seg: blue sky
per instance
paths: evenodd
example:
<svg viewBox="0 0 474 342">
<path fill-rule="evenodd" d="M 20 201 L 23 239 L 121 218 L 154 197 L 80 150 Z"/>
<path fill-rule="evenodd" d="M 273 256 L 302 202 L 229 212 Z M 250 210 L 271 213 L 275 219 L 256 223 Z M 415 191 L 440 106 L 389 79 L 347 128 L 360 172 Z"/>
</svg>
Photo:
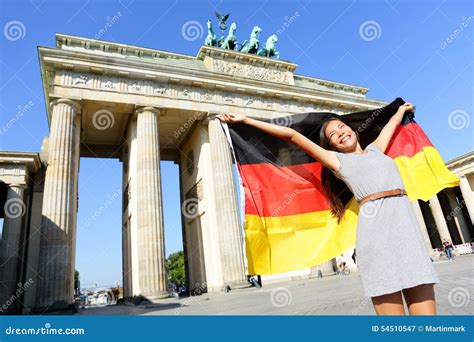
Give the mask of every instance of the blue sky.
<svg viewBox="0 0 474 342">
<path fill-rule="evenodd" d="M 0 5 L 0 23 L 3 33 L 0 39 L 0 150 L 39 152 L 43 137 L 49 135 L 36 46 L 55 47 L 55 33 L 61 33 L 93 38 L 98 35 L 105 40 L 192 55 L 196 55 L 205 38 L 206 19 L 212 19 L 217 32 L 214 10 L 231 14 L 228 22 L 236 21 L 238 41 L 247 40 L 253 26 L 258 25 L 263 29 L 261 40 L 278 31 L 279 39 L 277 46 L 282 59 L 298 64 L 297 74 L 368 87 L 368 98 L 387 101 L 400 97 L 417 105 L 416 119 L 446 161 L 473 149 L 473 134 L 471 122 L 473 110 L 474 2 L 470 1 L 407 0 L 337 1 L 150 1 L 127 0 L 115 1 L 51 1 L 39 0 L 23 1 L 3 0 Z M 118 160 L 81 158 L 76 268 L 80 271 L 83 285 L 93 284 L 108 285 L 121 280 L 121 165 Z M 177 165 L 162 161 L 166 254 L 182 249 Z M 105 33 L 99 33 L 112 21 Z M 186 31 L 189 24 L 196 29 Z"/>
</svg>

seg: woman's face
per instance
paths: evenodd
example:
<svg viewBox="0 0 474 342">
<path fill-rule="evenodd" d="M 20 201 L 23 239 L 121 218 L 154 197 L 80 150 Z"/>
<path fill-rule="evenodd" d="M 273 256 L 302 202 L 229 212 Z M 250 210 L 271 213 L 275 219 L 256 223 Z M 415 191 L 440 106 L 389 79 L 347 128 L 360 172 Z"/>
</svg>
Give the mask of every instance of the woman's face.
<svg viewBox="0 0 474 342">
<path fill-rule="evenodd" d="M 325 129 L 325 135 L 331 146 L 332 146 L 338 151 L 344 152 L 349 151 L 354 151 L 357 144 L 357 137 L 354 131 L 348 126 L 340 120 L 330 120 Z"/>
</svg>

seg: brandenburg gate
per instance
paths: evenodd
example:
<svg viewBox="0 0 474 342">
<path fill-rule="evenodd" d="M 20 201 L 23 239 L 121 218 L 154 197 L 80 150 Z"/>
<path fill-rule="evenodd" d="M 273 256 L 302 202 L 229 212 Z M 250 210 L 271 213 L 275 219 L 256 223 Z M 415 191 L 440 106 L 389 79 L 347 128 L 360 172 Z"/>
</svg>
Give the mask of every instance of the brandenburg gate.
<svg viewBox="0 0 474 342">
<path fill-rule="evenodd" d="M 33 312 L 66 308 L 73 302 L 78 200 L 78 177 L 81 157 L 118 158 L 123 164 L 122 248 L 124 296 L 143 296 L 153 301 L 167 296 L 162 199 L 160 160 L 171 160 L 179 164 L 182 211 L 182 228 L 187 277 L 191 288 L 204 285 L 207 292 L 221 291 L 226 287 L 247 286 L 244 236 L 239 214 L 231 151 L 220 122 L 214 115 L 223 112 L 239 113 L 258 118 L 277 118 L 284 115 L 315 111 L 331 111 L 339 114 L 380 107 L 387 103 L 366 98 L 367 88 L 298 75 L 294 73 L 297 65 L 283 60 L 211 46 L 202 46 L 196 56 L 192 56 L 61 34 L 56 34 L 56 48 L 38 47 L 50 135 L 43 140 L 41 153 L 26 153 L 14 156 L 1 155 L 2 175 L 11 174 L 18 178 L 8 184 L 7 198 L 24 198 L 24 216 L 5 217 L 3 242 L 12 248 L 3 250 L 3 260 L 7 260 L 2 275 L 7 290 L 2 291 L 2 304 L 30 279 L 32 283 L 24 290 L 23 305 Z M 22 257 L 10 257 L 15 249 Z M 329 263 L 326 272 L 333 272 Z"/>
</svg>

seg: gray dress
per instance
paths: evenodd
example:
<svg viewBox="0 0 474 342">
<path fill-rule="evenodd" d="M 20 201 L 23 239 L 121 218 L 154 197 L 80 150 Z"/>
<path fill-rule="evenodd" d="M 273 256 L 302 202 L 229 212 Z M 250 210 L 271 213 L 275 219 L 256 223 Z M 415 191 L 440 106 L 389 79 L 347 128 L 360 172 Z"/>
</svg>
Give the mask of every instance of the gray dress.
<svg viewBox="0 0 474 342">
<path fill-rule="evenodd" d="M 422 284 L 432 284 L 440 282 L 429 257 L 423 236 L 409 200 L 407 196 L 392 196 L 365 202 L 360 207 L 358 217 L 356 235 L 356 256 L 365 296 L 372 297 L 395 292 Z M 366 148 L 367 154 L 351 154 L 335 152 L 341 164 L 339 172 L 334 174 L 345 182 L 357 200 L 367 195 L 378 192 L 398 188 L 404 189 L 404 185 L 397 166 L 394 160 L 382 152 L 375 144 L 371 143 Z"/>
</svg>

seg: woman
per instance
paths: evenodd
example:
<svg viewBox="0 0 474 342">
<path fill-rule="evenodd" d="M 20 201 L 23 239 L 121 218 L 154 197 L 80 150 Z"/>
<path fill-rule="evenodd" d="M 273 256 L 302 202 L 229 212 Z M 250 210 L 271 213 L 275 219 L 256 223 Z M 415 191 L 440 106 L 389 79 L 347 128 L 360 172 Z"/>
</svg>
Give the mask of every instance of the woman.
<svg viewBox="0 0 474 342">
<path fill-rule="evenodd" d="M 333 214 L 340 221 L 344 213 L 344 206 L 340 198 L 341 191 L 330 185 L 340 182 L 353 193 L 360 206 L 357 224 L 356 241 L 358 264 L 365 296 L 371 297 L 377 315 L 405 315 L 403 296 L 411 315 L 436 315 L 434 284 L 440 282 L 428 255 L 421 232 L 409 201 L 404 190 L 404 185 L 395 161 L 384 153 L 397 127 L 401 122 L 406 111 L 413 111 L 413 105 L 405 102 L 383 128 L 377 138 L 363 150 L 359 142 L 358 134 L 341 118 L 332 117 L 323 123 L 321 128 L 319 145 L 291 128 L 272 124 L 235 114 L 222 114 L 217 116 L 222 122 L 247 124 L 257 128 L 268 134 L 295 144 L 323 165 L 323 183 Z"/>
</svg>

